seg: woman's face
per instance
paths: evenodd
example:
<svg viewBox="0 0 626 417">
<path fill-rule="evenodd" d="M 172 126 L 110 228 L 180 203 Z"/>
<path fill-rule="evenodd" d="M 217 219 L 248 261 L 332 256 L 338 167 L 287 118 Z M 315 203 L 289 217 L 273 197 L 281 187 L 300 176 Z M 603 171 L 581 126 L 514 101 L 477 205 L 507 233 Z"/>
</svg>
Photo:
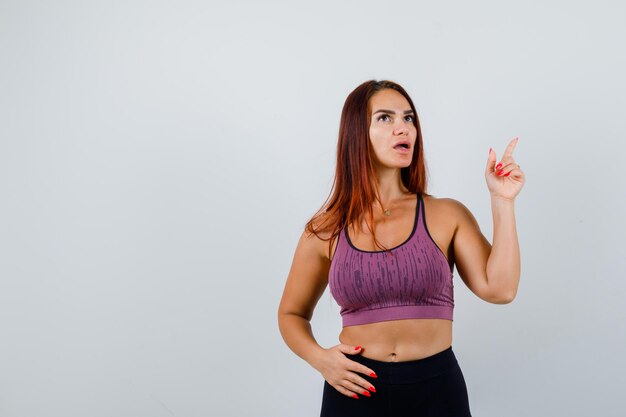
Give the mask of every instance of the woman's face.
<svg viewBox="0 0 626 417">
<path fill-rule="evenodd" d="M 395 90 L 391 89 L 384 89 L 374 94 L 370 99 L 369 107 L 371 112 L 371 122 L 369 130 L 370 139 L 374 152 L 374 159 L 377 164 L 393 168 L 400 168 L 410 166 L 417 135 L 417 130 L 413 123 L 415 116 L 408 102 L 404 96 Z M 407 146 L 399 146 L 400 142 Z"/>
</svg>

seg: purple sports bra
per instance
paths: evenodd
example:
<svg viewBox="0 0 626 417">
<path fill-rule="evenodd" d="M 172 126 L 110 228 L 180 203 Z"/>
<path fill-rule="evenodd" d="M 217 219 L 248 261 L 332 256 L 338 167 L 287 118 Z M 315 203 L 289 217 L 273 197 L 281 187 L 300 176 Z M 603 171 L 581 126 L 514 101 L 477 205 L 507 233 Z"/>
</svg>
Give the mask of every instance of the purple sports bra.
<svg viewBox="0 0 626 417">
<path fill-rule="evenodd" d="M 340 307 L 343 327 L 383 321 L 416 318 L 435 318 L 453 320 L 454 297 L 453 286 L 453 271 L 444 254 L 431 237 L 424 220 L 424 206 L 422 197 L 418 192 L 414 224 L 410 237 L 403 243 L 389 250 L 397 256 L 393 256 L 383 251 L 366 251 L 354 247 L 345 228 L 341 230 L 328 275 L 330 292 Z"/>
</svg>

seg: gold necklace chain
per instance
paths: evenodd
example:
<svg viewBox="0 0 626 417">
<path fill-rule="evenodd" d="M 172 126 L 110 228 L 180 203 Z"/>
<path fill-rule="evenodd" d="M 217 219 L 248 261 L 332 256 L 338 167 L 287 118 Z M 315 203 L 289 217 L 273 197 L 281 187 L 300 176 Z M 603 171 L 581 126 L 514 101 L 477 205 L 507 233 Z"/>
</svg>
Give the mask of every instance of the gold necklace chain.
<svg viewBox="0 0 626 417">
<path fill-rule="evenodd" d="M 383 214 L 388 217 L 389 216 L 391 215 L 391 211 L 390 208 L 394 205 L 392 204 L 394 203 L 390 204 L 389 208 L 385 209 L 382 204 L 382 202 L 380 202 L 381 207 L 383 211 Z M 404 198 L 402 197 L 398 199 L 401 200 Z"/>
</svg>

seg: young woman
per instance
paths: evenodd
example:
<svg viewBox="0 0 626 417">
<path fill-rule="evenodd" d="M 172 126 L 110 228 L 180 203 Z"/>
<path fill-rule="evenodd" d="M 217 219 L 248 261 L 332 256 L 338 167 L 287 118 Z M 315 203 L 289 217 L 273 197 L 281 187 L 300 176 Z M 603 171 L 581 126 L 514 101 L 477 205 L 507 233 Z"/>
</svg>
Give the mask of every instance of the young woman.
<svg viewBox="0 0 626 417">
<path fill-rule="evenodd" d="M 474 217 L 462 203 L 450 198 L 435 198 L 427 193 L 426 171 L 420 126 L 414 104 L 404 89 L 394 82 L 370 80 L 358 86 L 347 98 L 342 111 L 337 152 L 337 165 L 332 197 L 307 224 L 298 243 L 278 311 L 278 323 L 283 338 L 291 350 L 320 372 L 324 379 L 321 417 L 414 416 L 471 416 L 467 389 L 463 375 L 452 349 L 452 327 L 454 300 L 452 279 L 454 264 L 465 285 L 484 301 L 497 304 L 508 304 L 515 298 L 520 278 L 520 255 L 514 215 L 514 202 L 523 185 L 525 176 L 511 155 L 518 140 L 513 138 L 497 165 L 495 152 L 490 148 L 485 174 L 493 215 L 493 247 L 484 236 Z M 323 348 L 315 341 L 310 324 L 314 309 L 327 285 L 341 309 L 343 328 L 336 346 Z"/>
</svg>

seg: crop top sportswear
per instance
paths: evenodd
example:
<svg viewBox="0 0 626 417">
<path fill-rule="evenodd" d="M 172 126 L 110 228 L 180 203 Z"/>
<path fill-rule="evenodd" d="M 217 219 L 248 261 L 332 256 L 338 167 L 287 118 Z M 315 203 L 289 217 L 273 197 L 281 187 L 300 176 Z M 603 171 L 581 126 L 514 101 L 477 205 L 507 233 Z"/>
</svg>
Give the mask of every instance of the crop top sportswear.
<svg viewBox="0 0 626 417">
<path fill-rule="evenodd" d="M 413 228 L 408 240 L 390 250 L 396 257 L 384 251 L 367 251 L 356 248 L 351 242 L 346 227 L 340 231 L 334 255 L 332 259 L 328 275 L 328 283 L 331 294 L 340 307 L 343 327 L 383 321 L 417 318 L 436 318 L 453 320 L 454 297 L 453 284 L 453 270 L 444 254 L 431 237 L 424 219 L 424 206 L 421 194 L 417 192 L 417 200 Z"/>
</svg>

